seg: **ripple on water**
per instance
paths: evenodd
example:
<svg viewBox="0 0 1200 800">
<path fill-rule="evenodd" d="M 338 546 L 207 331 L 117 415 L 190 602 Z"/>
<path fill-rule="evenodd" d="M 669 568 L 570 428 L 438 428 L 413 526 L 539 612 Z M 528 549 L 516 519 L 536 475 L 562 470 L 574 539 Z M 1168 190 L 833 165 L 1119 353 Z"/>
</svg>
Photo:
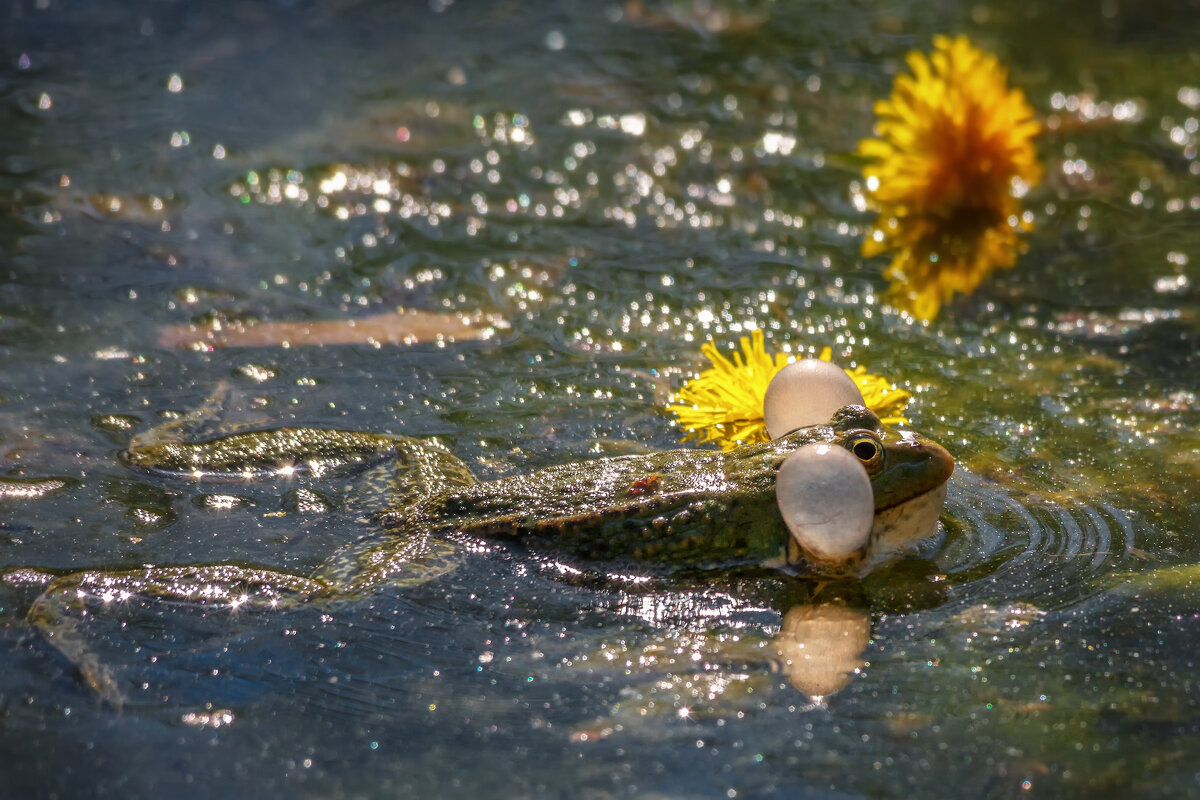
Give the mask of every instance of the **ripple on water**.
<svg viewBox="0 0 1200 800">
<path fill-rule="evenodd" d="M 946 545 L 935 559 L 940 570 L 948 575 L 956 594 L 973 602 L 1022 599 L 1035 601 L 1042 609 L 1073 606 L 1103 590 L 1103 578 L 1126 563 L 1134 549 L 1137 527 L 1133 516 L 1107 503 L 1043 495 L 1034 492 L 1011 489 L 960 469 L 952 479 L 943 520 L 948 532 Z"/>
</svg>

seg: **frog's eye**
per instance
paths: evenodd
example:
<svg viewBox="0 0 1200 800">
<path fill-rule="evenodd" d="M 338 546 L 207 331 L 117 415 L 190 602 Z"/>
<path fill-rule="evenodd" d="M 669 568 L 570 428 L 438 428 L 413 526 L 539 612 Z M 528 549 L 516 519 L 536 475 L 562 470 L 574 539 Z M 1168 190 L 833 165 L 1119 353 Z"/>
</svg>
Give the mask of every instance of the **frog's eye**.
<svg viewBox="0 0 1200 800">
<path fill-rule="evenodd" d="M 865 467 L 870 471 L 878 467 L 883 458 L 883 448 L 880 442 L 875 436 L 868 434 L 858 434 L 848 441 L 847 449 L 862 462 Z"/>
</svg>

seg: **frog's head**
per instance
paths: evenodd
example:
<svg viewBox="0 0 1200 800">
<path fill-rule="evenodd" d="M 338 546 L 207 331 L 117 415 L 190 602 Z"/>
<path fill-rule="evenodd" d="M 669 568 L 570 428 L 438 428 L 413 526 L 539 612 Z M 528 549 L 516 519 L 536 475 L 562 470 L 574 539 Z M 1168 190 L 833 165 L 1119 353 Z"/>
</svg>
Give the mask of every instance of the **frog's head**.
<svg viewBox="0 0 1200 800">
<path fill-rule="evenodd" d="M 949 453 L 937 443 L 915 432 L 892 429 L 882 424 L 877 415 L 862 405 L 847 405 L 838 410 L 827 425 L 817 426 L 817 436 L 787 459 L 778 473 L 777 492 L 780 508 L 790 532 L 787 553 L 788 563 L 804 563 L 819 572 L 861 572 L 935 530 L 954 463 Z"/>
</svg>

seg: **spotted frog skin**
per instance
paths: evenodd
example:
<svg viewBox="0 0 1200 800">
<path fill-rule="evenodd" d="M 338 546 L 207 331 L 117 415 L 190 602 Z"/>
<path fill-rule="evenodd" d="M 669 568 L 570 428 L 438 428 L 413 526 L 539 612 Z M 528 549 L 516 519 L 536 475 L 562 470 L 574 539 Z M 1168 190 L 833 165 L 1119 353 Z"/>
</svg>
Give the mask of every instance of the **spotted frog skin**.
<svg viewBox="0 0 1200 800">
<path fill-rule="evenodd" d="M 463 464 L 435 440 L 326 429 L 290 428 L 235 434 L 199 442 L 170 441 L 134 442 L 122 458 L 133 469 L 194 480 L 242 479 L 307 471 L 320 475 L 367 468 L 389 458 L 398 462 L 385 492 L 386 508 L 374 514 L 375 531 L 338 549 L 309 577 L 237 564 L 147 567 L 131 570 L 89 570 L 54 576 L 28 569 L 22 580 L 44 582 L 45 588 L 28 615 L 101 696 L 119 706 L 123 694 L 115 680 L 87 647 L 77 621 L 81 608 L 97 600 L 135 597 L 270 608 L 314 600 L 332 600 L 363 595 L 379 585 L 422 581 L 453 568 L 456 545 L 479 537 L 519 541 L 533 549 L 600 566 L 663 573 L 683 567 L 704 569 L 771 563 L 813 573 L 860 573 L 933 531 L 954 461 L 942 447 L 918 434 L 890 429 L 862 405 L 840 409 L 827 424 L 800 429 L 773 441 L 743 446 L 728 453 L 692 449 L 583 461 L 480 484 Z M 861 460 L 870 477 L 875 499 L 875 520 L 868 545 L 850 558 L 829 564 L 802 552 L 787 531 L 776 504 L 775 481 L 780 465 L 796 448 L 816 441 L 844 447 Z"/>
<path fill-rule="evenodd" d="M 921 435 L 887 429 L 873 412 L 861 406 L 846 406 L 826 425 L 802 428 L 774 441 L 744 446 L 729 452 L 679 450 L 563 465 L 487 483 L 466 483 L 429 494 L 403 507 L 389 509 L 377 516 L 385 528 L 401 533 L 459 534 L 520 540 L 537 549 L 568 553 L 578 559 L 636 568 L 715 567 L 764 562 L 782 555 L 788 563 L 813 572 L 854 570 L 882 545 L 893 550 L 905 543 L 895 540 L 897 516 L 892 511 L 934 493 L 938 510 L 954 461 L 944 449 Z M 792 541 L 777 508 L 775 492 L 776 475 L 783 461 L 800 446 L 820 441 L 844 447 L 860 457 L 873 483 L 877 522 L 868 548 L 847 561 L 824 563 L 785 544 Z M 932 523 L 907 538 L 929 535 Z"/>
</svg>

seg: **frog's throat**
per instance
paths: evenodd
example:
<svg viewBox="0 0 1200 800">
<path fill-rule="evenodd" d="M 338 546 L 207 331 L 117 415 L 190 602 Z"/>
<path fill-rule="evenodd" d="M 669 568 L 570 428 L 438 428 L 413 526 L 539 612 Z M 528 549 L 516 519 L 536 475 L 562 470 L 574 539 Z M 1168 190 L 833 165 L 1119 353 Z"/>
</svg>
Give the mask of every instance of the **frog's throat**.
<svg viewBox="0 0 1200 800">
<path fill-rule="evenodd" d="M 786 563 L 792 566 L 802 566 L 815 573 L 838 576 L 862 575 L 879 565 L 894 559 L 917 543 L 935 534 L 947 491 L 947 483 L 943 482 L 930 490 L 876 511 L 867 543 L 844 558 L 836 560 L 824 559 L 809 551 L 792 535 L 788 534 L 785 555 Z"/>
<path fill-rule="evenodd" d="M 934 535 L 944 504 L 948 484 L 944 482 L 934 488 L 902 502 L 876 512 L 867 550 L 871 552 L 873 560 L 885 558 L 907 548 L 914 543 Z"/>
</svg>

